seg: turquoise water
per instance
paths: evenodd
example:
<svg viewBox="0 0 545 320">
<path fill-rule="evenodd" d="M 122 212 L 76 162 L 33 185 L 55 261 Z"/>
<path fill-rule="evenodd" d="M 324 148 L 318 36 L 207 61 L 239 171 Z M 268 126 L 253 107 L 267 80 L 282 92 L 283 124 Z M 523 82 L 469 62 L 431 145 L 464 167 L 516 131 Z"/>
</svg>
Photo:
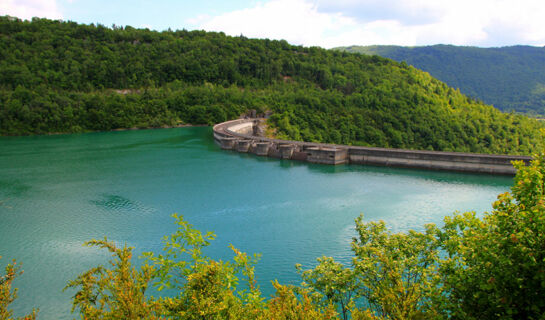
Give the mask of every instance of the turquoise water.
<svg viewBox="0 0 545 320">
<path fill-rule="evenodd" d="M 159 251 L 162 247 L 161 238 L 176 230 L 171 213 L 178 212 L 201 231 L 214 231 L 218 236 L 206 253 L 216 259 L 226 259 L 232 256 L 228 244 L 248 253 L 262 253 L 262 258 L 256 269 L 262 289 L 268 294 L 272 293 L 270 280 L 279 279 L 281 283 L 300 283 L 294 268 L 296 262 L 310 268 L 318 256 L 327 255 L 348 263 L 351 257 L 350 242 L 354 234 L 354 219 L 362 212 L 367 220 L 384 219 L 393 230 L 421 229 L 424 223 L 441 223 L 442 217 L 456 211 L 487 211 L 498 194 L 508 190 L 512 182 L 510 177 L 500 177 L 362 166 L 328 166 L 263 158 L 221 150 L 213 143 L 211 128 L 200 127 L 51 136 L 0 138 L 0 243 L 1 267 L 14 258 L 23 263 L 24 275 L 16 280 L 15 286 L 19 288 L 19 299 L 12 305 L 16 316 L 40 307 L 39 319 L 69 319 L 73 291 L 61 292 L 67 281 L 93 266 L 107 263 L 108 255 L 98 249 L 81 247 L 84 241 L 105 236 L 121 245 L 135 246 L 137 255 L 144 251 Z"/>
</svg>

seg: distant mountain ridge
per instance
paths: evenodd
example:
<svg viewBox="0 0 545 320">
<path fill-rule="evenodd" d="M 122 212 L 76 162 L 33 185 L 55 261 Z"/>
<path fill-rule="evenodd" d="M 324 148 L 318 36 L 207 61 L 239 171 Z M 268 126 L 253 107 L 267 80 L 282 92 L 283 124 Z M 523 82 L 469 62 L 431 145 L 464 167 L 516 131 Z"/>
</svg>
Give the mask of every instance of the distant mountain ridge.
<svg viewBox="0 0 545 320">
<path fill-rule="evenodd" d="M 481 100 L 487 104 L 491 104 L 503 111 L 512 111 L 534 114 L 545 115 L 545 47 L 517 46 L 494 48 L 467 47 L 448 45 L 436 45 L 416 47 L 388 46 L 357 46 L 339 47 L 333 49 L 372 55 L 377 55 L 399 61 L 404 61 L 417 68 L 428 72 L 434 77 L 445 82 L 452 87 L 459 88 L 462 93 Z"/>
</svg>

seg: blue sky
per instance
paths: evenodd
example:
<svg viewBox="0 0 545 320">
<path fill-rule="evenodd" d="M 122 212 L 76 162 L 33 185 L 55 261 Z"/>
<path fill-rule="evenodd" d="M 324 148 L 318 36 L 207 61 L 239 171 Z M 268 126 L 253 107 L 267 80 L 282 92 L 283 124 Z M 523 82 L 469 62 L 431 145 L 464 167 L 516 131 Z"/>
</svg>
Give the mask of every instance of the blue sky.
<svg viewBox="0 0 545 320">
<path fill-rule="evenodd" d="M 541 0 L 232 0 L 228 1 L 212 0 L 191 1 L 157 0 L 0 0 L 0 15 L 10 15 L 25 19 L 29 19 L 34 16 L 75 21 L 82 23 L 100 23 L 108 26 L 119 25 L 158 30 L 175 29 L 222 31 L 231 35 L 243 35 L 254 38 L 284 39 L 293 44 L 330 48 L 335 46 L 380 44 L 413 46 L 439 44 L 472 45 L 484 47 L 513 45 L 517 44 L 541 46 L 545 45 L 545 1 Z"/>
</svg>

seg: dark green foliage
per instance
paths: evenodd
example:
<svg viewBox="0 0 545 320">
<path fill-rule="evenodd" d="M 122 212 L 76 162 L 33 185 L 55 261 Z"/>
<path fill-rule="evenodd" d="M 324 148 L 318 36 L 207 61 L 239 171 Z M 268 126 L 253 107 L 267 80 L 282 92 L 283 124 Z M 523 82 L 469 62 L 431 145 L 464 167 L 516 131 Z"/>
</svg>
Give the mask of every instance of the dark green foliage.
<svg viewBox="0 0 545 320">
<path fill-rule="evenodd" d="M 531 153 L 542 140 L 537 129 L 544 125 L 520 115 L 502 113 L 495 108 L 481 104 L 464 96 L 428 75 L 410 67 L 404 67 L 399 64 L 386 64 L 378 71 L 368 72 L 375 84 L 358 87 L 357 91 L 347 95 L 337 90 L 321 90 L 313 88 L 291 88 L 289 92 L 281 90 L 281 96 L 287 103 L 275 108 L 276 112 L 269 121 L 276 129 L 279 137 L 292 139 L 356 145 L 485 153 Z M 382 73 L 389 74 L 385 78 Z"/>
<path fill-rule="evenodd" d="M 496 48 L 460 47 L 449 45 L 436 45 L 419 47 L 381 46 L 359 46 L 341 47 L 336 49 L 372 55 L 375 54 L 398 61 L 403 61 L 420 69 L 428 72 L 433 76 L 453 87 L 458 88 L 465 94 L 482 100 L 486 103 L 492 104 L 501 110 L 521 112 L 540 115 L 545 115 L 545 47 L 519 46 Z"/>
<path fill-rule="evenodd" d="M 540 141 L 535 129 L 542 125 L 523 117 L 503 113 L 470 99 L 417 69 L 383 58 L 288 45 L 288 42 L 229 37 L 221 33 L 187 30 L 155 32 L 125 27 L 110 29 L 105 27 L 39 19 L 24 21 L 0 16 L 0 135 L 10 135 L 97 131 L 125 128 L 173 126 L 187 123 L 209 125 L 238 117 L 250 110 L 274 112 L 269 124 L 279 137 L 344 144 L 421 149 L 497 153 L 528 154 Z"/>
</svg>

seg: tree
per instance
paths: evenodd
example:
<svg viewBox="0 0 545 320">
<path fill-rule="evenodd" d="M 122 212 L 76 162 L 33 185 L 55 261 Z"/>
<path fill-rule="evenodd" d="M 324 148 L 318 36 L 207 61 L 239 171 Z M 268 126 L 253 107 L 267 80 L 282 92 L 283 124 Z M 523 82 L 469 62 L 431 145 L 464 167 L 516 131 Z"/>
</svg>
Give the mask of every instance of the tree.
<svg viewBox="0 0 545 320">
<path fill-rule="evenodd" d="M 352 319 L 543 319 L 545 311 L 545 210 L 545 152 L 538 153 L 527 167 L 522 161 L 514 163 L 517 171 L 511 193 L 501 194 L 493 205 L 493 210 L 479 219 L 473 211 L 446 217 L 444 227 L 440 228 L 427 224 L 425 232 L 391 233 L 382 221 L 364 223 L 361 215 L 356 221 L 357 238 L 351 243 L 355 256 L 351 268 L 347 268 L 326 257 L 319 259 L 317 268 L 301 272 L 305 283 L 313 292 L 319 293 L 318 298 L 338 305 L 343 311 L 343 317 L 347 317 L 345 311 L 350 311 Z"/>
<path fill-rule="evenodd" d="M 359 238 L 353 241 L 352 248 L 356 256 L 353 263 L 356 274 L 361 287 L 359 293 L 364 299 L 370 314 L 387 319 L 434 319 L 439 316 L 434 304 L 434 297 L 441 293 L 439 280 L 436 272 L 439 249 L 435 234 L 436 226 L 427 224 L 425 232 L 416 232 L 411 230 L 406 233 L 393 233 L 387 229 L 383 221 L 364 223 L 361 215 L 356 221 L 356 228 Z"/>
<path fill-rule="evenodd" d="M 352 319 L 435 319 L 439 317 L 434 301 L 434 297 L 441 294 L 437 273 L 438 257 L 438 243 L 435 237 L 435 226 L 429 225 L 424 233 L 411 231 L 407 233 L 393 233 L 387 229 L 384 221 L 363 223 L 363 215 L 356 219 L 356 229 L 359 236 L 352 241 L 352 249 L 355 254 L 351 268 L 347 268 L 327 257 L 318 259 L 318 265 L 313 269 L 302 272 L 303 286 L 308 287 L 315 293 L 314 297 L 319 301 L 337 305 L 342 310 L 343 318 L 348 319 L 350 314 Z"/>
<path fill-rule="evenodd" d="M 0 276 L 0 320 L 12 320 L 13 313 L 14 312 L 8 309 L 9 305 L 17 298 L 17 289 L 12 289 L 12 283 L 15 278 L 23 273 L 20 265 L 17 265 L 17 262 L 14 260 L 9 264 L 5 268 L 5 274 Z M 34 320 L 37 316 L 38 310 L 33 309 L 32 313 L 23 317 L 16 318 L 22 320 Z"/>
<path fill-rule="evenodd" d="M 164 239 L 165 246 L 162 254 L 145 253 L 146 258 L 156 267 L 155 274 L 159 290 L 166 288 L 173 288 L 180 291 L 177 297 L 160 299 L 167 315 L 179 319 L 222 318 L 231 318 L 243 314 L 256 314 L 258 310 L 262 308 L 263 299 L 255 280 L 253 264 L 257 262 L 258 256 L 250 257 L 231 246 L 231 248 L 235 254 L 233 261 L 215 261 L 203 255 L 202 251 L 216 236 L 210 232 L 203 235 L 200 231 L 195 229 L 180 216 L 174 215 L 179 228 L 174 234 Z M 237 290 L 240 277 L 247 283 L 248 290 Z"/>
<path fill-rule="evenodd" d="M 493 205 L 493 210 L 480 219 L 472 212 L 445 218 L 445 226 L 437 235 L 448 255 L 441 263 L 440 271 L 446 297 L 443 307 L 451 317 L 470 319 L 541 319 L 545 313 L 545 230 L 545 152 L 540 152 L 527 167 L 521 162 L 515 163 L 517 172 L 511 193 L 501 194 Z"/>
<path fill-rule="evenodd" d="M 107 249 L 115 259 L 110 262 L 112 268 L 97 266 L 83 273 L 74 280 L 70 281 L 65 289 L 72 288 L 79 288 L 73 298 L 72 312 L 78 311 L 83 319 L 161 319 L 162 306 L 152 297 L 147 297 L 146 292 L 151 282 L 154 269 L 148 265 L 144 265 L 138 270 L 132 266 L 132 248 L 126 246 L 121 249 L 105 238 L 104 240 L 92 240 L 85 243 L 86 246 L 94 246 Z"/>
<path fill-rule="evenodd" d="M 132 247 L 120 249 L 106 239 L 89 241 L 85 244 L 104 248 L 111 252 L 114 258 L 110 263 L 111 268 L 100 266 L 91 269 L 69 282 L 67 288 L 78 288 L 73 298 L 73 312 L 79 312 L 83 319 L 254 319 L 258 320 L 273 319 L 281 320 L 286 319 L 336 319 L 336 311 L 330 306 L 326 307 L 316 306 L 309 297 L 307 291 L 301 289 L 298 296 L 292 288 L 274 282 L 277 293 L 266 303 L 257 285 L 253 266 L 257 261 L 258 255 L 250 257 L 231 246 L 235 255 L 232 261 L 216 261 L 203 255 L 202 251 L 216 236 L 212 233 L 203 234 L 184 220 L 182 216 L 174 215 L 179 228 L 174 234 L 164 238 L 165 245 L 162 254 L 145 253 L 148 262 L 138 269 L 132 266 Z M 178 294 L 172 297 L 155 298 L 145 294 L 150 283 L 155 283 L 160 291 L 165 288 L 177 289 Z M 241 289 L 241 280 L 245 282 Z"/>
<path fill-rule="evenodd" d="M 357 291 L 359 288 L 359 284 L 356 278 L 356 274 L 353 269 L 346 268 L 341 264 L 336 262 L 330 257 L 317 258 L 318 264 L 315 269 L 303 271 L 301 265 L 295 265 L 304 280 L 303 284 L 303 288 L 308 289 L 313 293 L 311 296 L 317 302 L 325 307 L 335 305 L 340 308 L 344 320 L 347 320 L 350 312 L 350 309 L 354 307 L 354 300 L 357 296 Z"/>
</svg>

